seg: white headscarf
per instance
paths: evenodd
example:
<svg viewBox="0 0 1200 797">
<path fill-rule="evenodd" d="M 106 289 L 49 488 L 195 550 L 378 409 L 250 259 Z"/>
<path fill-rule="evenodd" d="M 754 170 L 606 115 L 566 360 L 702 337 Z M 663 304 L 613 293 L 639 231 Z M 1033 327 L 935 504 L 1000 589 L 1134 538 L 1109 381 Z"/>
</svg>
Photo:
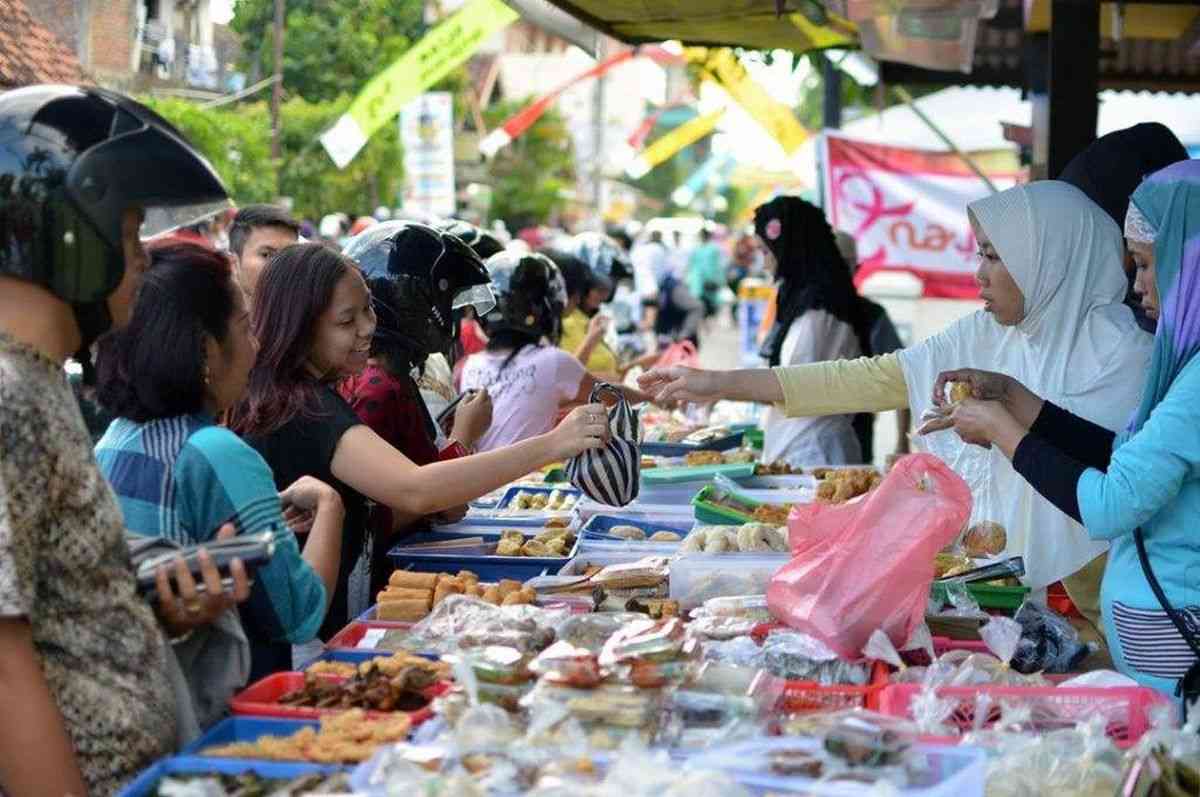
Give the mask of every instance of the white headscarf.
<svg viewBox="0 0 1200 797">
<path fill-rule="evenodd" d="M 973 203 L 967 208 L 975 223 L 984 231 L 1024 296 L 1025 317 L 1017 327 L 1002 327 L 983 310 L 961 320 L 938 335 L 900 353 L 912 411 L 919 415 L 931 406 L 931 389 L 940 371 L 968 367 L 1009 374 L 1041 397 L 1113 431 L 1123 428 L 1138 403 L 1148 367 L 1153 338 L 1139 329 L 1130 310 L 1122 303 L 1127 286 L 1123 271 L 1121 232 L 1110 217 L 1075 187 L 1060 181 L 1043 181 L 1012 188 Z M 975 501 L 971 524 L 988 520 L 1003 524 L 1008 533 L 1007 555 L 1024 555 L 1028 584 L 1037 590 L 1074 573 L 1108 547 L 1089 538 L 1085 530 L 1038 494 L 999 452 L 965 444 L 954 434 L 942 432 L 921 439 L 970 484 Z"/>
</svg>

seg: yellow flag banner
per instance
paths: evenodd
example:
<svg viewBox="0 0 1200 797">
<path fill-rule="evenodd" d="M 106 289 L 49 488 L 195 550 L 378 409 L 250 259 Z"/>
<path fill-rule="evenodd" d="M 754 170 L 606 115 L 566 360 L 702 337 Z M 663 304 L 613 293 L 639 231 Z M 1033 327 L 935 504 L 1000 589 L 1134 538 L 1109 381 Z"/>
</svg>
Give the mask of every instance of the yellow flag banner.
<svg viewBox="0 0 1200 797">
<path fill-rule="evenodd" d="M 403 106 L 469 58 L 489 36 L 519 18 L 518 13 L 499 0 L 471 0 L 458 11 L 434 27 L 419 41 L 386 69 L 371 79 L 336 123 L 319 139 L 339 169 L 344 168 L 357 154 L 375 132 L 397 115 Z"/>
<path fill-rule="evenodd" d="M 725 107 L 705 115 L 697 117 L 667 133 L 645 148 L 626 168 L 626 174 L 633 179 L 638 179 L 688 146 L 698 141 L 713 131 L 725 112 Z"/>
<path fill-rule="evenodd" d="M 700 67 L 703 73 L 724 88 L 782 147 L 787 154 L 792 154 L 811 135 L 799 124 L 790 108 L 771 97 L 761 85 L 751 77 L 734 52 L 728 48 L 685 47 L 685 59 Z"/>
</svg>

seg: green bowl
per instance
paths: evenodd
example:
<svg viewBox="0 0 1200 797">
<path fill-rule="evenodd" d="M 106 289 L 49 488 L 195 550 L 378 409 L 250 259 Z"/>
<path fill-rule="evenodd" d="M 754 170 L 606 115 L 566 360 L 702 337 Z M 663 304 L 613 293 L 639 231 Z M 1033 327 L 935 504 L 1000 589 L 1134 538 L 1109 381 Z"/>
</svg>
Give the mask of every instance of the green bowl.
<svg viewBox="0 0 1200 797">
<path fill-rule="evenodd" d="M 1031 589 L 1025 586 L 1002 586 L 983 584 L 968 584 L 966 588 L 982 609 L 993 609 L 1009 611 L 1016 611 L 1024 602 Z M 934 582 L 932 586 L 931 593 L 934 598 L 943 602 L 947 602 L 947 592 L 945 584 Z"/>
</svg>

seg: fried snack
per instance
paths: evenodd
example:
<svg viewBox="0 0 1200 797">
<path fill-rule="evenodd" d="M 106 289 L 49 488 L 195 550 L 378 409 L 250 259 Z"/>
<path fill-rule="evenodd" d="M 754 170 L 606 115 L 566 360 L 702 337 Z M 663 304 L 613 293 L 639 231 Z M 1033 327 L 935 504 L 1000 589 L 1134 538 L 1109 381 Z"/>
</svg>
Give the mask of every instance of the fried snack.
<svg viewBox="0 0 1200 797">
<path fill-rule="evenodd" d="M 555 556 L 555 554 L 546 544 L 537 540 L 528 540 L 521 549 L 521 555 L 535 558 Z"/>
<path fill-rule="evenodd" d="M 433 602 L 435 606 L 441 603 L 447 597 L 454 594 L 463 594 L 465 588 L 462 582 L 457 579 L 446 578 L 440 581 L 434 593 Z"/>
<path fill-rule="evenodd" d="M 327 661 L 321 661 L 313 664 L 307 668 L 306 672 L 316 675 L 346 678 L 351 677 L 357 673 L 358 669 L 356 665 L 347 662 Z"/>
<path fill-rule="evenodd" d="M 413 599 L 392 601 L 379 604 L 376 611 L 377 619 L 384 621 L 401 622 L 413 622 L 421 620 L 429 614 L 431 607 L 430 599 Z"/>
<path fill-rule="evenodd" d="M 479 576 L 473 572 L 465 569 L 459 571 L 456 577 L 466 583 L 473 583 L 477 584 L 479 581 Z"/>
<path fill-rule="evenodd" d="M 803 472 L 801 468 L 794 468 L 786 462 L 776 461 L 778 462 L 758 464 L 755 469 L 755 476 L 761 476 L 799 475 Z"/>
<path fill-rule="evenodd" d="M 951 404 L 957 404 L 972 397 L 972 389 L 970 384 L 966 382 L 952 381 L 947 384 L 947 391 Z"/>
<path fill-rule="evenodd" d="M 661 530 L 654 533 L 649 537 L 649 541 L 654 542 L 677 542 L 682 540 L 682 536 L 675 532 L 669 531 Z"/>
<path fill-rule="evenodd" d="M 510 538 L 502 538 L 498 544 L 496 551 L 496 555 L 503 556 L 521 556 L 524 543 Z"/>
<path fill-rule="evenodd" d="M 725 456 L 719 452 L 713 451 L 697 451 L 686 454 L 685 459 L 686 466 L 691 467 L 696 467 L 716 465 L 720 465 L 725 463 Z"/>
<path fill-rule="evenodd" d="M 408 571 L 396 570 L 389 578 L 389 585 L 393 587 L 434 590 L 439 575 L 430 573 L 417 573 Z"/>
<path fill-rule="evenodd" d="M 523 584 L 518 581 L 510 579 L 503 579 L 498 582 L 497 586 L 501 597 L 505 597 L 510 593 L 519 591 L 523 588 Z"/>
<path fill-rule="evenodd" d="M 610 535 L 629 540 L 646 540 L 646 533 L 640 528 L 628 525 L 618 525 L 612 527 L 608 532 Z"/>
<path fill-rule="evenodd" d="M 421 589 L 397 587 L 389 587 L 377 593 L 377 603 L 382 603 L 403 600 L 418 600 L 423 599 L 432 600 L 433 594 L 432 590 L 426 589 Z"/>
<path fill-rule="evenodd" d="M 775 505 L 767 504 L 756 507 L 752 514 L 755 521 L 762 523 L 776 526 L 785 524 L 792 508 L 790 504 Z"/>
<path fill-rule="evenodd" d="M 265 736 L 254 742 L 208 747 L 202 753 L 205 757 L 252 758 L 276 761 L 295 761 L 328 764 L 352 764 L 361 763 L 371 757 L 379 746 L 406 740 L 412 724 L 407 714 L 399 713 L 390 718 L 370 719 L 362 709 L 353 709 L 333 716 L 322 718 L 319 731 L 307 727 L 288 737 Z"/>
<path fill-rule="evenodd" d="M 560 539 L 564 539 L 569 533 L 569 528 L 565 526 L 559 527 L 547 528 L 535 536 L 534 540 L 541 542 L 547 543 L 553 540 Z"/>
<path fill-rule="evenodd" d="M 536 598 L 536 593 L 530 588 L 508 593 L 502 600 L 501 605 L 523 605 L 532 604 Z"/>
<path fill-rule="evenodd" d="M 452 680 L 452 669 L 449 663 L 442 661 L 432 661 L 421 656 L 417 656 L 407 651 L 400 650 L 387 657 L 378 658 L 359 664 L 356 672 L 364 675 L 368 673 L 372 667 L 377 669 L 390 677 L 394 677 L 406 668 L 412 668 L 429 673 L 436 680 Z"/>
<path fill-rule="evenodd" d="M 737 547 L 740 552 L 768 552 L 772 550 L 771 538 L 767 527 L 761 524 L 748 524 L 741 527 L 737 533 Z"/>
<path fill-rule="evenodd" d="M 500 604 L 504 597 L 497 586 L 488 586 L 481 594 L 481 600 L 493 605 L 500 605 Z"/>
<path fill-rule="evenodd" d="M 946 553 L 938 553 L 935 558 L 935 579 L 943 578 L 964 573 L 974 568 L 974 564 L 968 556 L 960 554 Z"/>
<path fill-rule="evenodd" d="M 1007 536 L 1006 529 L 1000 524 L 986 520 L 973 526 L 965 534 L 963 540 L 963 547 L 967 555 L 973 557 L 988 557 L 997 555 L 1003 552 L 1007 545 Z"/>
<path fill-rule="evenodd" d="M 817 501 L 825 503 L 844 503 L 869 492 L 879 485 L 883 478 L 872 468 L 847 468 L 838 470 L 826 469 L 819 469 L 813 473 L 823 473 L 818 478 L 822 479 L 817 490 Z"/>
<path fill-rule="evenodd" d="M 555 517 L 547 520 L 544 524 L 544 528 L 549 529 L 565 529 L 569 528 L 571 520 L 566 517 Z"/>
</svg>

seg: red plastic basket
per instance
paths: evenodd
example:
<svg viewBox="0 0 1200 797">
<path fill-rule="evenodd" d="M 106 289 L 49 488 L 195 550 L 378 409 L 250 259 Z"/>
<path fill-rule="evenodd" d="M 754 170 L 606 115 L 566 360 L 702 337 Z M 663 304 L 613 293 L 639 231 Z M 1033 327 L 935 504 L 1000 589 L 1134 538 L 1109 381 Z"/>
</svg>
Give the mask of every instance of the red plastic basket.
<svg viewBox="0 0 1200 797">
<path fill-rule="evenodd" d="M 379 629 L 392 630 L 410 628 L 411 624 L 407 626 L 386 622 L 361 622 L 355 621 L 346 626 L 325 644 L 326 650 L 372 650 L 376 648 L 361 648 L 357 646 L 370 629 Z"/>
<path fill-rule="evenodd" d="M 1170 702 L 1155 690 L 1144 687 L 1089 688 L 981 686 L 977 687 L 942 687 L 937 690 L 940 697 L 958 700 L 958 704 L 948 721 L 962 733 L 974 730 L 977 699 L 986 692 L 992 699 L 990 712 L 981 727 L 987 728 L 1000 719 L 1001 704 L 1008 701 L 1033 707 L 1033 719 L 1042 731 L 1074 726 L 1079 722 L 1098 716 L 1105 718 L 1107 735 L 1119 746 L 1126 747 L 1136 742 L 1150 727 L 1147 711 L 1153 706 Z M 890 684 L 878 694 L 878 711 L 891 716 L 911 718 L 911 704 L 922 689 L 920 684 Z"/>
<path fill-rule="evenodd" d="M 326 715 L 341 713 L 346 710 L 341 708 L 323 709 L 282 705 L 278 702 L 284 695 L 304 686 L 305 674 L 298 672 L 283 672 L 267 676 L 235 696 L 230 703 L 234 715 L 269 717 L 292 719 L 316 719 Z M 406 712 L 414 727 L 431 718 L 434 713 L 430 705 L 412 712 Z M 425 696 L 431 700 L 443 694 L 452 687 L 448 682 L 439 682 L 425 691 Z M 386 718 L 394 716 L 398 712 L 367 711 L 367 715 L 373 718 Z M 347 680 L 331 676 L 322 676 L 332 681 L 342 681 Z"/>
<path fill-rule="evenodd" d="M 875 662 L 872 667 L 871 682 L 864 686 L 835 685 L 829 686 L 803 681 L 785 681 L 783 694 L 776 706 L 776 712 L 783 714 L 799 714 L 857 708 L 876 709 L 880 692 L 888 685 L 888 668 L 883 662 Z"/>
</svg>

